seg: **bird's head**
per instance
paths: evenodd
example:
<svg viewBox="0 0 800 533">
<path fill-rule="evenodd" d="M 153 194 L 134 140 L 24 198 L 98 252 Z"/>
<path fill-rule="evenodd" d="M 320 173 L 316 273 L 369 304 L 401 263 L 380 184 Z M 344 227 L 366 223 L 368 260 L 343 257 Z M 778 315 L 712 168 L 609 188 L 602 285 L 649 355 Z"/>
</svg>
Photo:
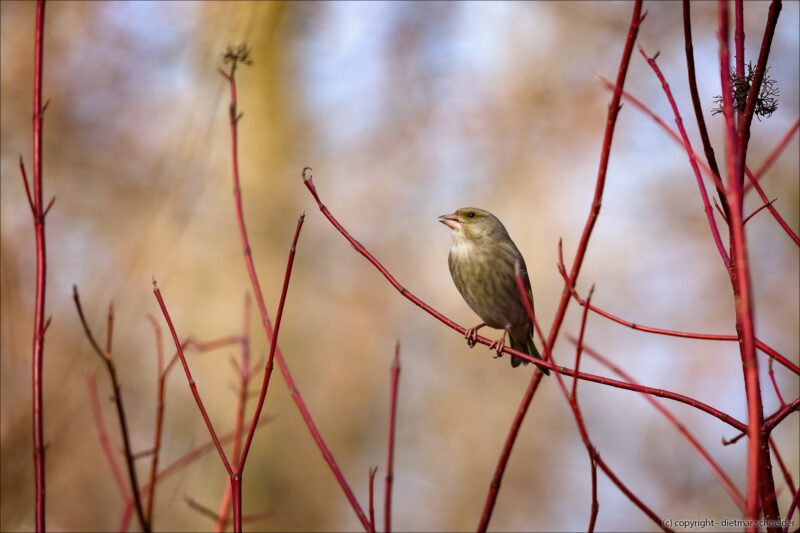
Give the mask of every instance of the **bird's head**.
<svg viewBox="0 0 800 533">
<path fill-rule="evenodd" d="M 506 230 L 502 223 L 493 215 L 487 211 L 477 208 L 467 207 L 456 210 L 454 213 L 440 216 L 438 220 L 451 229 L 454 239 L 474 240 L 484 238 L 508 237 Z"/>
</svg>

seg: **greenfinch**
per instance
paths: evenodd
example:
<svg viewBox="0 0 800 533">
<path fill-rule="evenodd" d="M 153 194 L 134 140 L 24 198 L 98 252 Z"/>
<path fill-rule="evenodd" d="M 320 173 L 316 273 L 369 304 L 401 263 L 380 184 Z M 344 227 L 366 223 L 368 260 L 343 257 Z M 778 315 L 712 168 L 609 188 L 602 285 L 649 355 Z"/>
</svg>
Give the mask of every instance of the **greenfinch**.
<svg viewBox="0 0 800 533">
<path fill-rule="evenodd" d="M 515 264 L 519 264 L 522 278 L 531 307 L 533 303 L 532 291 L 524 259 L 500 220 L 487 211 L 476 208 L 461 208 L 451 214 L 441 216 L 438 220 L 451 229 L 452 245 L 448 259 L 451 276 L 458 290 L 468 305 L 483 320 L 480 324 L 466 330 L 465 336 L 471 348 L 475 345 L 478 330 L 485 326 L 504 330 L 502 336 L 490 345 L 500 357 L 506 344 L 506 334 L 510 339 L 510 347 L 540 359 L 540 355 L 534 343 L 533 328 L 516 283 Z M 529 362 L 513 356 L 510 364 L 515 367 Z M 545 374 L 549 374 L 549 369 L 539 366 Z"/>
</svg>

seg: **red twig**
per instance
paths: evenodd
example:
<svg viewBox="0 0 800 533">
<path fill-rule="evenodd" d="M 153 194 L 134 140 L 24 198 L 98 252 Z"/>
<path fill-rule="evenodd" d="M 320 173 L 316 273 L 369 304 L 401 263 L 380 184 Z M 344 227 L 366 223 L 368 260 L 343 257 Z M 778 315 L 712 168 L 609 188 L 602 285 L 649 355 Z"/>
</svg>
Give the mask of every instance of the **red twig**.
<svg viewBox="0 0 800 533">
<path fill-rule="evenodd" d="M 723 244 L 707 192 L 704 185 L 697 159 L 685 130 L 681 116 L 668 84 L 656 62 L 658 52 L 652 57 L 647 56 L 643 49 L 639 48 L 641 54 L 653 70 L 660 82 L 674 114 L 676 124 L 680 133 L 683 144 L 685 148 L 699 188 L 704 209 L 711 231 L 714 241 L 721 256 L 727 270 L 730 270 L 730 260 Z"/>
<path fill-rule="evenodd" d="M 769 440 L 770 448 L 778 464 L 788 488 L 792 493 L 796 492 L 797 488 L 791 475 L 773 438 L 770 435 Z"/>
<path fill-rule="evenodd" d="M 35 236 L 36 258 L 36 288 L 32 347 L 33 439 L 34 474 L 34 510 L 36 531 L 45 532 L 45 463 L 43 387 L 42 375 L 43 367 L 45 324 L 45 306 L 47 259 L 46 255 L 45 218 L 42 210 L 43 200 L 42 150 L 43 146 L 43 128 L 44 110 L 42 106 L 43 60 L 45 8 L 44 0 L 38 0 L 36 6 L 33 108 L 33 157 L 34 165 L 33 188 L 33 198 L 31 196 L 27 178 L 21 159 L 20 164 L 29 204 L 32 209 Z"/>
<path fill-rule="evenodd" d="M 164 410 L 165 385 L 163 344 L 162 331 L 155 318 L 148 313 L 147 317 L 153 327 L 155 335 L 157 365 L 158 387 L 156 409 L 156 422 L 154 434 L 154 441 L 152 451 L 152 458 L 150 466 L 149 487 L 147 494 L 147 506 L 146 517 L 152 526 L 155 501 L 155 481 L 158 469 L 159 455 L 161 444 Z"/>
<path fill-rule="evenodd" d="M 237 126 L 240 116 L 237 112 L 237 93 L 234 68 L 228 73 L 220 71 L 229 84 L 231 99 L 229 113 L 231 140 L 233 195 L 236 209 L 236 216 L 240 237 L 244 251 L 244 258 L 253 291 L 267 338 L 273 339 L 273 328 L 267 310 L 260 284 L 257 276 L 244 218 L 238 163 L 238 139 Z M 295 383 L 279 347 L 275 345 L 274 356 L 293 399 L 324 458 L 337 480 L 361 524 L 366 530 L 370 532 L 369 521 L 367 517 L 321 435 Z"/>
<path fill-rule="evenodd" d="M 562 394 L 569 404 L 578 430 L 589 457 L 591 467 L 599 466 L 614 484 L 645 514 L 664 531 L 672 531 L 666 525 L 664 520 L 657 515 L 637 496 L 627 487 L 604 461 L 590 439 L 580 407 L 576 399 L 570 395 L 560 374 L 556 372 L 555 377 Z M 523 282 L 520 265 L 518 261 L 515 265 L 516 282 L 520 297 L 523 301 L 527 299 L 527 291 Z M 530 320 L 539 336 L 544 340 L 544 335 L 535 317 L 531 311 L 531 306 L 525 306 Z M 554 362 L 554 357 L 547 343 L 543 344 L 545 352 L 544 356 L 547 361 Z M 591 505 L 592 513 L 597 502 L 593 500 Z M 596 518 L 590 517 L 590 524 L 593 528 L 593 522 Z M 596 498 L 596 487 L 592 492 Z"/>
<path fill-rule="evenodd" d="M 800 501 L 800 490 L 796 492 L 794 497 L 787 512 L 786 519 L 786 524 L 784 525 L 783 532 L 788 533 L 789 525 L 792 523 L 791 520 L 794 512 L 797 508 Z"/>
<path fill-rule="evenodd" d="M 743 220 L 743 226 L 753 217 L 764 209 L 770 207 L 778 198 L 773 198 L 775 199 L 770 200 L 754 210 L 750 215 L 746 216 Z"/>
<path fill-rule="evenodd" d="M 102 449 L 116 482 L 122 497 L 125 502 L 129 501 L 131 497 L 128 487 L 116 459 L 114 450 L 108 435 L 98 395 L 95 376 L 91 374 L 86 377 L 88 393 L 95 423 Z"/>
<path fill-rule="evenodd" d="M 759 168 L 755 171 L 754 176 L 755 181 L 759 181 L 782 153 L 793 138 L 800 128 L 800 119 L 798 119 L 782 138 L 779 142 L 773 149 Z M 745 194 L 753 185 L 752 181 L 745 184 L 744 190 Z"/>
<path fill-rule="evenodd" d="M 391 533 L 391 511 L 393 480 L 394 449 L 397 407 L 398 387 L 401 370 L 400 361 L 400 344 L 398 340 L 395 346 L 394 358 L 391 370 L 391 384 L 389 428 L 387 443 L 387 470 L 385 478 L 384 525 L 384 529 L 386 533 Z"/>
<path fill-rule="evenodd" d="M 596 286 L 592 285 L 587 297 L 587 304 L 584 308 L 582 315 L 579 333 L 578 341 L 576 345 L 575 370 L 577 372 L 579 371 L 582 352 L 583 350 L 583 342 L 587 320 L 589 307 L 595 287 Z M 577 378 L 573 378 L 571 397 L 577 402 Z"/>
<path fill-rule="evenodd" d="M 681 138 L 669 125 L 647 106 L 633 95 L 623 91 L 623 98 L 639 110 L 647 115 L 655 122 L 677 143 L 686 148 Z M 700 167 L 714 182 L 718 191 L 724 191 L 718 176 L 715 170 L 716 162 L 713 158 L 713 149 L 709 148 L 706 153 L 710 153 L 712 158 L 708 164 L 692 153 L 693 156 Z M 768 209 L 775 220 L 787 234 L 796 244 L 800 244 L 800 239 L 774 207 L 770 205 Z M 723 207 L 720 213 L 724 220 L 728 221 L 728 204 L 726 196 L 722 196 Z M 596 76 L 608 90 L 613 90 L 614 84 L 600 75 Z M 753 186 L 757 177 L 752 174 L 748 167 L 744 167 L 749 180 L 748 185 Z M 760 185 L 755 184 L 763 201 L 767 203 L 767 197 Z"/>
<path fill-rule="evenodd" d="M 600 210 L 609 158 L 616 122 L 620 107 L 620 99 L 638 30 L 643 18 L 641 14 L 642 1 L 637 0 L 634 4 L 626 42 L 620 62 L 613 96 L 609 107 L 603 143 L 592 205 L 577 249 L 572 273 L 569 279 L 576 280 L 597 218 Z M 479 533 L 485 532 L 492 514 L 506 466 L 520 427 L 543 375 L 541 369 L 537 367 L 523 396 L 500 455 L 493 479 L 490 486 L 478 528 Z M 570 290 L 565 286 L 551 328 L 545 351 L 551 353 L 566 312 L 570 298 Z"/>
<path fill-rule="evenodd" d="M 204 516 L 210 519 L 219 522 L 219 516 L 212 510 L 193 499 L 185 496 L 184 500 L 187 505 L 195 511 Z M 266 520 L 273 515 L 273 512 L 265 512 L 261 513 L 256 513 L 242 516 L 242 523 L 249 523 Z M 223 531 L 231 522 L 230 517 L 226 519 L 223 525 Z"/>
<path fill-rule="evenodd" d="M 506 346 L 502 352 L 568 376 L 576 376 L 580 379 L 627 390 L 642 392 L 669 399 L 692 406 L 705 412 L 740 430 L 744 430 L 746 425 L 732 417 L 695 399 L 669 391 L 629 383 L 582 372 L 576 372 L 572 369 L 556 365 L 548 361 L 534 358 L 530 355 Z M 345 229 L 322 203 L 310 176 L 304 174 L 305 182 L 318 204 L 322 212 L 331 223 L 351 244 L 357 252 L 363 256 L 406 298 L 444 324 L 463 335 L 466 329 L 459 325 L 404 288 L 384 266 Z M 535 389 L 529 385 L 517 412 L 514 422 L 520 424 Z M 488 346 L 493 342 L 489 339 L 478 335 L 475 342 Z M 495 484 L 500 480 L 495 479 L 490 486 L 490 493 L 496 493 Z M 509 439 L 516 439 L 513 429 L 509 434 Z M 508 457 L 501 457 L 501 462 L 507 462 Z M 513 441 L 505 444 L 513 446 Z M 503 450 L 511 450 L 508 445 Z"/>
<path fill-rule="evenodd" d="M 646 326 L 628 321 L 610 313 L 594 305 L 589 304 L 589 309 L 596 313 L 617 323 L 635 330 L 655 334 L 685 338 L 719 341 L 738 341 L 737 335 L 727 335 L 711 334 L 688 332 Z M 756 347 L 777 361 L 796 374 L 800 374 L 800 368 L 789 360 L 784 356 L 762 341 L 756 339 Z M 563 259 L 559 252 L 559 270 L 565 281 L 569 283 L 563 263 Z M 578 304 L 585 307 L 588 303 L 578 295 L 573 286 L 572 294 Z"/>
<path fill-rule="evenodd" d="M 372 530 L 375 531 L 375 524 L 374 501 L 374 479 L 377 472 L 377 467 L 371 467 L 368 474 L 369 478 L 368 487 L 368 504 L 369 520 Z"/>
<path fill-rule="evenodd" d="M 145 515 L 136 471 L 127 422 L 127 418 L 115 365 L 112 358 L 111 345 L 113 334 L 111 330 L 113 326 L 113 308 L 110 304 L 107 320 L 108 329 L 106 351 L 104 351 L 97 342 L 86 319 L 81 305 L 77 286 L 73 285 L 73 299 L 85 334 L 95 352 L 103 362 L 109 375 L 113 390 L 113 397 L 117 412 L 118 419 L 123 440 L 124 452 L 135 510 L 141 526 L 145 533 L 149 533 L 150 525 Z"/>
<path fill-rule="evenodd" d="M 208 415 L 190 371 L 182 347 L 168 311 L 162 297 L 161 292 L 153 280 L 154 294 L 158 302 L 168 326 L 178 353 L 181 363 L 183 367 L 193 396 L 206 425 L 213 442 L 228 475 L 232 477 L 235 473 L 232 469 L 213 426 Z"/>
<path fill-rule="evenodd" d="M 234 437 L 231 454 L 235 467 L 238 471 L 241 463 L 242 438 L 244 430 L 244 420 L 247 402 L 249 398 L 248 388 L 251 375 L 250 370 L 250 346 L 249 335 L 251 302 L 249 294 L 245 294 L 241 352 L 241 358 L 239 364 L 235 365 L 239 374 L 239 386 L 235 424 Z M 215 532 L 220 533 L 224 531 L 229 521 L 229 516 L 232 504 L 232 487 L 229 482 L 225 488 L 219 507 L 218 516 L 215 526 Z"/>
<path fill-rule="evenodd" d="M 480 532 L 485 532 L 492 515 L 496 502 L 504 473 L 520 428 L 528 409 L 534 395 L 544 374 L 537 367 L 533 379 L 519 405 L 494 472 L 493 477 L 488 490 L 477 531 Z"/>
<path fill-rule="evenodd" d="M 289 253 L 285 274 L 276 317 L 275 326 L 270 338 L 270 347 L 260 394 L 259 398 L 250 428 L 244 446 L 239 464 L 239 471 L 243 470 L 249 451 L 257 422 L 264 404 L 273 367 L 273 363 L 277 348 L 277 341 L 293 265 L 296 252 L 296 247 L 303 224 L 305 216 L 304 214 L 299 217 Z"/>
<path fill-rule="evenodd" d="M 157 483 L 175 474 L 204 455 L 215 449 L 215 443 L 211 441 L 186 453 L 159 471 L 157 478 Z M 226 444 L 236 438 L 236 433 L 232 431 L 219 438 L 220 444 Z M 258 424 L 259 428 L 270 421 L 270 418 L 265 416 Z"/>
<path fill-rule="evenodd" d="M 800 245 L 800 237 L 789 226 L 772 204 L 772 202 L 768 201 L 766 194 L 754 175 L 750 172 L 749 168 L 745 167 L 745 172 L 749 180 L 749 183 L 754 187 L 767 208 L 781 227 L 799 247 Z"/>
<path fill-rule="evenodd" d="M 591 495 L 592 499 L 589 522 L 587 529 L 588 533 L 593 533 L 596 523 L 597 516 L 599 512 L 599 502 L 597 494 L 597 463 L 594 457 L 590 457 L 591 467 Z"/>
<path fill-rule="evenodd" d="M 768 363 L 768 374 L 772 383 L 774 390 L 779 401 L 781 406 L 787 405 L 781 393 L 774 374 L 773 364 L 774 360 L 769 358 Z"/>
<path fill-rule="evenodd" d="M 699 441 L 677 417 L 660 402 L 649 395 L 642 396 L 668 420 L 689 443 L 703 461 L 717 478 L 739 508 L 745 510 L 745 498 L 721 467 L 714 460 L 711 455 L 702 445 Z M 629 382 L 636 383 L 635 379 L 590 347 L 585 346 L 584 350 L 593 358 L 619 376 Z M 574 338 L 569 338 L 574 343 L 578 343 Z"/>
</svg>

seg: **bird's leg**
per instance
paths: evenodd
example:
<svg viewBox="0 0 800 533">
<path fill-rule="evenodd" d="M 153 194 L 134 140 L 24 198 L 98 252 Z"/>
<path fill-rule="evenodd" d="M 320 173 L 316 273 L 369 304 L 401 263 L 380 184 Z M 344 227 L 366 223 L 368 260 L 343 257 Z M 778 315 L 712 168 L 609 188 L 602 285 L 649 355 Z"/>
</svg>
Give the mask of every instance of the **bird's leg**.
<svg viewBox="0 0 800 533">
<path fill-rule="evenodd" d="M 476 344 L 477 340 L 477 334 L 478 330 L 487 325 L 485 322 L 481 322 L 481 323 L 474 327 L 466 329 L 464 335 L 467 340 L 468 345 L 471 349 Z"/>
<path fill-rule="evenodd" d="M 494 358 L 498 358 L 503 355 L 503 351 L 505 347 L 505 343 L 506 335 L 510 333 L 510 326 L 506 325 L 502 336 L 491 344 L 490 343 L 489 350 L 493 349 L 497 352 Z"/>
</svg>

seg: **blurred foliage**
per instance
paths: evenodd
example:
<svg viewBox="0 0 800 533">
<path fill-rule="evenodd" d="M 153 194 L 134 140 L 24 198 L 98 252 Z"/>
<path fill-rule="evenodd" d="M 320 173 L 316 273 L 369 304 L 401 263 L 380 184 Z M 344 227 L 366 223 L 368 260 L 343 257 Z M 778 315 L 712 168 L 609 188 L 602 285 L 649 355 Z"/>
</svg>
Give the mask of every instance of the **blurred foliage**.
<svg viewBox="0 0 800 533">
<path fill-rule="evenodd" d="M 370 465 L 383 465 L 387 423 L 389 370 L 395 338 L 403 343 L 395 479 L 395 525 L 398 530 L 466 530 L 475 527 L 499 451 L 530 374 L 467 344 L 401 298 L 317 213 L 300 180 L 301 168 L 312 165 L 319 193 L 334 213 L 409 289 L 465 326 L 476 321 L 449 279 L 446 259 L 451 239 L 435 217 L 469 204 L 497 213 L 525 255 L 543 323 L 549 323 L 562 287 L 556 265 L 556 242 L 563 237 L 569 262 L 589 208 L 609 96 L 593 75 L 614 76 L 629 17 L 630 4 L 598 2 L 484 3 L 54 2 L 47 7 L 45 63 L 45 194 L 58 196 L 48 221 L 48 312 L 54 316 L 44 348 L 49 527 L 54 531 L 115 529 L 123 506 L 99 447 L 83 378 L 94 371 L 103 396 L 110 386 L 82 334 L 70 297 L 71 284 L 79 285 L 89 319 L 100 333 L 109 300 L 117 309 L 116 352 L 135 450 L 151 444 L 156 390 L 154 339 L 145 314 L 159 315 L 149 281 L 157 278 L 179 332 L 206 339 L 239 332 L 243 297 L 248 288 L 231 197 L 227 86 L 217 71 L 227 45 L 249 42 L 254 65 L 239 71 L 240 157 L 245 210 L 257 267 L 273 313 L 296 216 L 307 208 L 280 344 L 321 430 L 364 506 Z M 639 323 L 712 333 L 733 332 L 734 318 L 730 286 L 713 245 L 685 152 L 631 106 L 624 106 L 618 123 L 603 207 L 578 287 L 582 294 L 596 282 L 595 304 Z M 2 315 L 0 530 L 27 530 L 33 524 L 30 407 L 30 345 L 35 260 L 30 217 L 17 167 L 19 153 L 30 161 L 34 3 L 2 2 L 0 6 L 2 189 L 0 220 Z M 678 518 L 739 516 L 723 490 L 677 433 L 638 396 L 585 383 L 581 394 L 589 431 L 606 461 L 660 515 Z M 514 450 L 491 527 L 497 530 L 583 530 L 589 513 L 589 465 L 567 406 L 549 381 L 538 392 Z M 275 511 L 259 528 L 278 531 L 351 530 L 359 526 L 276 373 L 265 410 L 276 418 L 256 436 L 245 476 L 245 512 Z M 743 420 L 746 414 L 738 346 L 647 336 L 591 316 L 586 340 L 644 383 L 692 395 Z M 798 361 L 798 250 L 765 211 L 748 223 L 759 337 Z M 757 166 L 798 117 L 798 3 L 786 2 L 775 37 L 769 71 L 781 88 L 781 107 L 769 121 L 754 123 L 749 162 Z M 212 455 L 159 485 L 156 530 L 206 529 L 212 523 L 183 503 L 186 496 L 215 509 L 226 483 L 218 458 Z M 661 50 L 660 65 L 671 84 L 696 149 L 700 146 L 689 104 L 679 3 L 651 3 L 639 40 L 648 51 Z M 718 154 L 722 152 L 722 120 L 709 114 L 713 95 L 720 94 L 714 3 L 692 4 L 699 87 Z M 220 433 L 233 428 L 235 378 L 224 352 L 191 356 L 195 378 Z M 182 375 L 169 380 L 162 463 L 208 439 Z M 742 487 L 746 446 L 719 446 L 731 429 L 687 407 L 670 405 Z M 799 227 L 797 137 L 762 182 L 791 227 Z M 653 526 L 601 475 L 598 530 L 643 530 Z M 672 123 L 663 92 L 645 62 L 634 56 L 626 87 Z M 795 479 L 800 478 L 796 415 L 774 434 Z M 768 3 L 747 3 L 745 31 L 752 57 L 760 41 Z M 797 379 L 777 368 L 778 381 L 789 398 L 797 392 Z M 251 330 L 256 360 L 267 345 L 255 320 Z M 555 351 L 560 362 L 571 363 L 575 350 L 562 338 Z M 764 373 L 765 412 L 779 405 Z M 580 312 L 573 306 L 563 331 L 575 333 Z M 791 497 L 778 474 L 782 510 Z M 104 403 L 108 426 L 115 429 L 112 405 Z M 760 205 L 754 194 L 746 202 L 747 213 Z M 587 359 L 585 371 L 608 374 Z"/>
</svg>

